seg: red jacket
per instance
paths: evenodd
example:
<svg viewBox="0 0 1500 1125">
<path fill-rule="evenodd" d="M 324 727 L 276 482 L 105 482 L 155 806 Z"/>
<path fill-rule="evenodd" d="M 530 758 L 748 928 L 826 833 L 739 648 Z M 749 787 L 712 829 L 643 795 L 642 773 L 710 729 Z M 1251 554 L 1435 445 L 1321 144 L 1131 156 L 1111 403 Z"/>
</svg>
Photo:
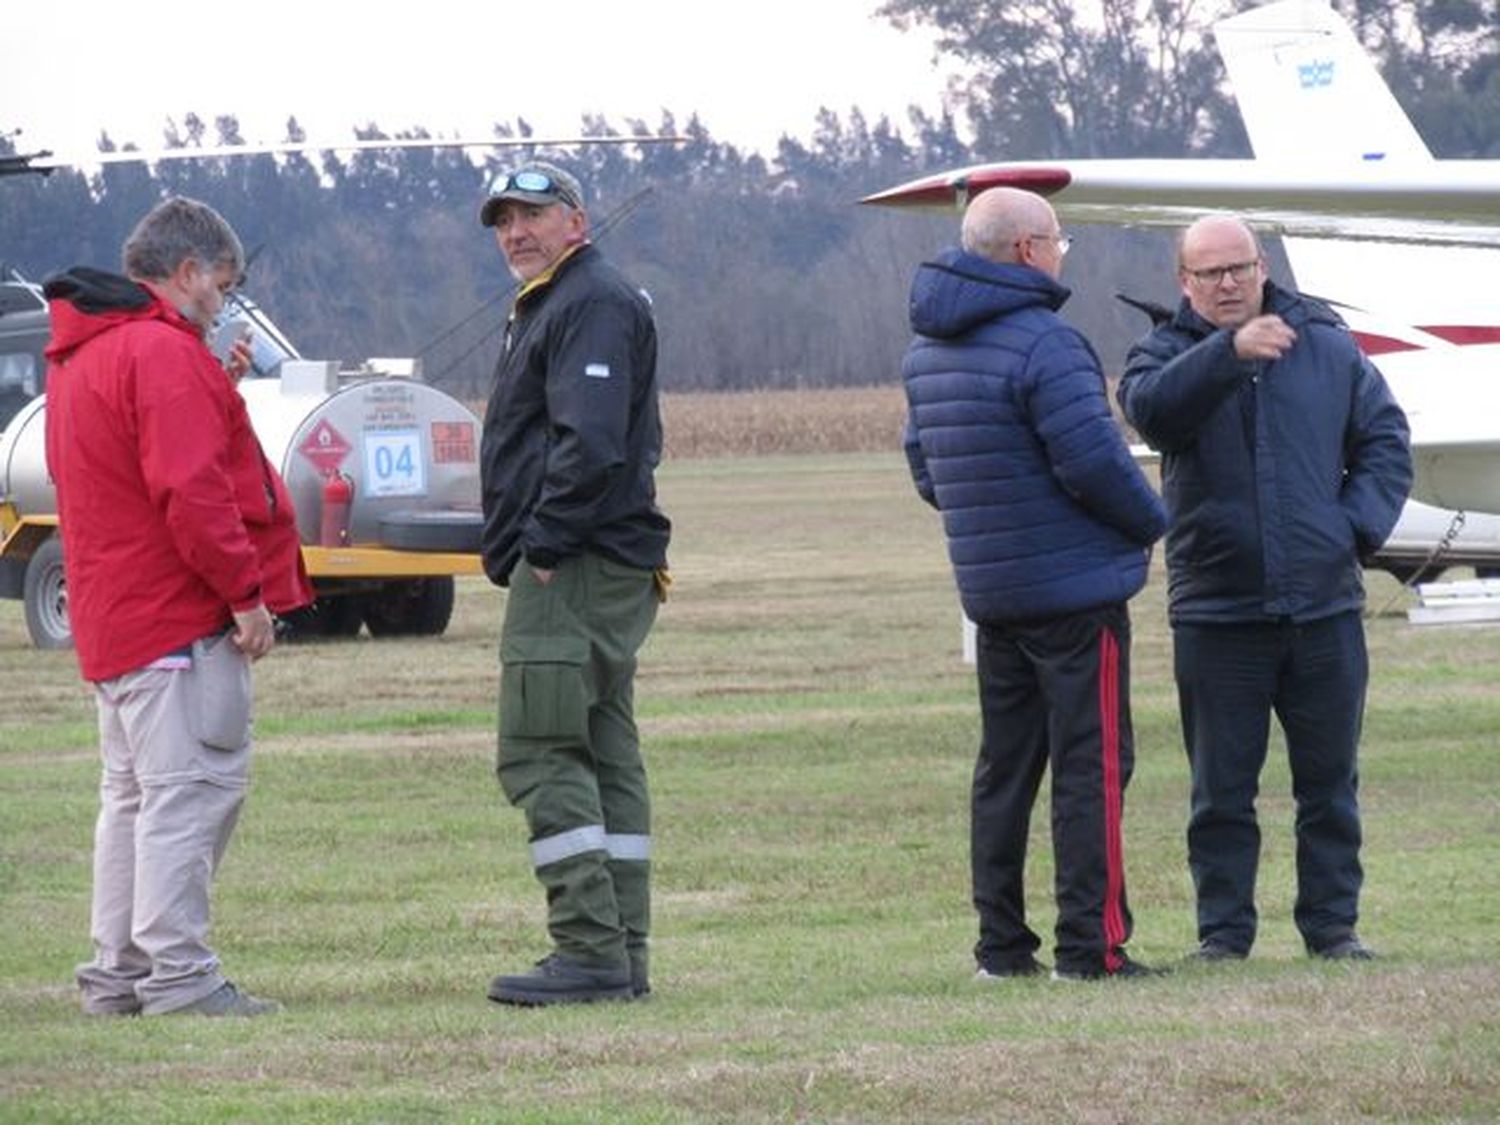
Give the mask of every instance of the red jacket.
<svg viewBox="0 0 1500 1125">
<path fill-rule="evenodd" d="M 116 275 L 80 268 L 48 281 L 53 340 L 47 349 L 46 455 L 57 494 L 72 631 L 83 676 L 93 682 L 114 678 L 230 624 L 231 614 L 264 603 L 273 611 L 285 612 L 311 601 L 292 505 L 284 484 L 262 453 L 240 395 L 194 324 L 146 288 Z"/>
</svg>

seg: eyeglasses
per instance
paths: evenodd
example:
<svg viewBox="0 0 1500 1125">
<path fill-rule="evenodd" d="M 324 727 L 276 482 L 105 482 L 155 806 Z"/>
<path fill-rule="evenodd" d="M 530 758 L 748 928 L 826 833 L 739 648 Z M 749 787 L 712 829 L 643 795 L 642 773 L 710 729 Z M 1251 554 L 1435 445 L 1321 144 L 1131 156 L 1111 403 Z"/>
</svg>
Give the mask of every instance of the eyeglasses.
<svg viewBox="0 0 1500 1125">
<path fill-rule="evenodd" d="M 1031 239 L 1051 241 L 1055 243 L 1060 257 L 1065 256 L 1073 243 L 1073 238 L 1065 233 L 1060 232 L 1056 234 L 1045 233 L 1028 235 L 1027 239 Z"/>
<path fill-rule="evenodd" d="M 1230 278 L 1237 284 L 1247 281 L 1261 264 L 1257 259 L 1221 266 L 1198 269 L 1182 268 L 1182 272 L 1198 283 L 1208 286 L 1218 286 L 1226 276 Z"/>
<path fill-rule="evenodd" d="M 543 172 L 532 169 L 525 169 L 512 173 L 501 172 L 491 181 L 488 194 L 492 197 L 514 190 L 547 195 L 576 208 L 579 204 L 578 196 L 568 185 Z"/>
</svg>

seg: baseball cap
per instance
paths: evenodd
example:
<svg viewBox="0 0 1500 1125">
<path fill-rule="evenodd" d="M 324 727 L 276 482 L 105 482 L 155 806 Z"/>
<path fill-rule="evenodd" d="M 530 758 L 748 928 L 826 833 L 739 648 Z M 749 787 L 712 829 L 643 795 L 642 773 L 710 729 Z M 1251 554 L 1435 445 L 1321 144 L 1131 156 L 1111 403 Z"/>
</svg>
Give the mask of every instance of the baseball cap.
<svg viewBox="0 0 1500 1125">
<path fill-rule="evenodd" d="M 512 200 L 540 206 L 561 203 L 575 209 L 582 208 L 582 192 L 578 179 L 555 165 L 539 161 L 525 164 L 516 169 L 498 173 L 491 182 L 488 196 L 481 208 L 480 221 L 483 226 L 493 226 L 503 201 Z"/>
</svg>

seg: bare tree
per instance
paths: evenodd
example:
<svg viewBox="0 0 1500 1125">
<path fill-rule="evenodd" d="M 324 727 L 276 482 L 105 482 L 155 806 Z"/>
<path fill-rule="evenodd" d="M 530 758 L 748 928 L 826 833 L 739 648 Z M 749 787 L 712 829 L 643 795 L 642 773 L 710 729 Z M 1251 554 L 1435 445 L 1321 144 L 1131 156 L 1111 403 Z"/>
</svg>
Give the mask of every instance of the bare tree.
<svg viewBox="0 0 1500 1125">
<path fill-rule="evenodd" d="M 1086 8 L 1072 0 L 888 0 L 878 12 L 902 30 L 924 23 L 939 32 L 938 49 L 962 61 L 969 77 L 957 81 L 952 97 L 967 113 L 979 150 L 997 158 L 1063 156 L 1094 157 L 1237 153 L 1247 151 L 1243 131 L 1222 90 L 1223 70 L 1205 35 L 1208 22 L 1226 13 L 1226 1 L 1203 3 L 1192 0 L 1103 0 Z"/>
</svg>

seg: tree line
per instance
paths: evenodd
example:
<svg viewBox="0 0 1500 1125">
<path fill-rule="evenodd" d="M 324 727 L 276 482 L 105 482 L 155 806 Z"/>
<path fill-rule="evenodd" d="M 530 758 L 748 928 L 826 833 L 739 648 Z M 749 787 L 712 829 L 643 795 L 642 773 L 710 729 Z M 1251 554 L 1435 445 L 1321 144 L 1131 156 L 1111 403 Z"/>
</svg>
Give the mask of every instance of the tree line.
<svg viewBox="0 0 1500 1125">
<path fill-rule="evenodd" d="M 714 138 L 697 116 L 663 112 L 657 122 L 584 117 L 582 136 L 686 139 L 683 143 L 491 149 L 477 160 L 454 148 L 223 158 L 117 165 L 0 181 L 0 261 L 34 279 L 77 263 L 117 268 L 120 243 L 138 216 L 168 193 L 203 198 L 231 219 L 253 257 L 245 286 L 306 356 L 356 361 L 369 356 L 418 356 L 430 380 L 466 398 L 484 394 L 497 352 L 511 284 L 490 233 L 478 226 L 477 211 L 493 174 L 535 155 L 567 165 L 582 179 L 601 247 L 653 295 L 660 327 L 662 381 L 673 390 L 859 385 L 893 380 L 907 339 L 906 292 L 913 266 L 956 238 L 957 216 L 898 213 L 858 206 L 859 197 L 919 175 L 989 159 L 1136 156 L 1247 156 L 1250 152 L 1206 24 L 1244 3 L 1102 0 L 1102 18 L 1085 24 L 1072 0 L 888 0 L 878 13 L 899 27 L 926 25 L 939 31 L 939 50 L 962 66 L 940 115 L 912 108 L 904 122 L 824 108 L 805 139 L 784 135 L 772 155 L 750 152 Z M 1344 0 L 1340 4 L 1436 155 L 1500 157 L 1500 0 Z M 1064 276 L 1077 294 L 1067 310 L 1112 367 L 1146 322 L 1111 297 L 1117 292 L 1172 301 L 1170 251 L 1162 235 L 1085 227 Z M 233 115 L 207 120 L 189 112 L 166 129 L 166 148 L 244 143 Z M 524 141 L 532 129 L 520 118 L 494 125 L 496 138 Z M 389 139 L 372 123 L 357 138 Z M 306 139 L 293 117 L 286 139 Z"/>
</svg>

